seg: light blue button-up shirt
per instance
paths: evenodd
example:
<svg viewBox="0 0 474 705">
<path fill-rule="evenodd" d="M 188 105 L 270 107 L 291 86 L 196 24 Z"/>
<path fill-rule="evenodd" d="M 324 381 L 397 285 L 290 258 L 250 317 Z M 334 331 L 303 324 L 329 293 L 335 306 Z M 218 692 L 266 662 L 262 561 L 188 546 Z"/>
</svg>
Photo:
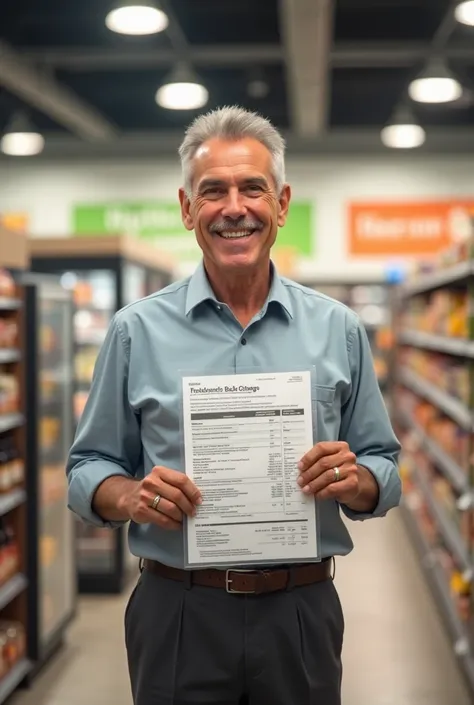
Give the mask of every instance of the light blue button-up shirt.
<svg viewBox="0 0 474 705">
<path fill-rule="evenodd" d="M 279 276 L 273 268 L 271 291 L 263 308 L 244 330 L 225 304 L 216 300 L 202 263 L 191 278 L 174 284 L 121 310 L 115 315 L 97 360 L 90 395 L 81 419 L 67 465 L 69 507 L 87 522 L 100 526 L 117 527 L 118 523 L 105 522 L 92 510 L 92 498 L 99 485 L 112 475 L 141 479 L 157 464 L 184 472 L 181 435 L 181 382 L 183 374 L 223 374 L 253 371 L 289 371 L 312 370 L 313 431 L 314 442 L 346 440 L 358 461 L 372 472 L 379 485 L 379 502 L 373 514 L 356 513 L 332 500 L 319 503 L 319 526 L 322 557 L 348 554 L 353 545 L 340 513 L 340 508 L 349 518 L 358 520 L 383 516 L 400 502 L 401 490 L 397 464 L 400 446 L 391 426 L 375 375 L 370 347 L 365 331 L 355 314 L 342 304 Z M 138 557 L 154 559 L 175 567 L 184 567 L 183 531 L 166 531 L 155 525 L 131 523 L 129 529 L 129 550 Z"/>
</svg>

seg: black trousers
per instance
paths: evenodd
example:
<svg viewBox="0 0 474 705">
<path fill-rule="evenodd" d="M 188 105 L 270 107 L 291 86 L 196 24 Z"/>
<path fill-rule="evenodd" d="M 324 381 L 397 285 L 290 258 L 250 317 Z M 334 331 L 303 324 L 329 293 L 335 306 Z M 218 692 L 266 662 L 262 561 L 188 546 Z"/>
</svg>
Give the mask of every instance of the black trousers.
<svg viewBox="0 0 474 705">
<path fill-rule="evenodd" d="M 224 590 L 195 586 L 188 588 L 183 584 L 143 571 L 128 603 L 125 614 L 125 635 L 129 669 L 134 705 L 341 705 L 341 659 L 344 625 L 342 610 L 332 579 L 312 585 L 260 596 L 228 595 Z"/>
</svg>

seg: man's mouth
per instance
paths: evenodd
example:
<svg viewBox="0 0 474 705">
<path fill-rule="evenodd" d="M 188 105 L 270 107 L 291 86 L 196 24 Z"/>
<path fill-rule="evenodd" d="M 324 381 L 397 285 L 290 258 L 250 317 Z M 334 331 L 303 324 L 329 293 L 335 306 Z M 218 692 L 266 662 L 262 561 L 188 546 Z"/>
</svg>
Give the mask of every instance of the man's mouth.
<svg viewBox="0 0 474 705">
<path fill-rule="evenodd" d="M 218 233 L 221 238 L 228 239 L 239 239 L 251 236 L 256 230 L 227 230 L 222 232 Z"/>
</svg>

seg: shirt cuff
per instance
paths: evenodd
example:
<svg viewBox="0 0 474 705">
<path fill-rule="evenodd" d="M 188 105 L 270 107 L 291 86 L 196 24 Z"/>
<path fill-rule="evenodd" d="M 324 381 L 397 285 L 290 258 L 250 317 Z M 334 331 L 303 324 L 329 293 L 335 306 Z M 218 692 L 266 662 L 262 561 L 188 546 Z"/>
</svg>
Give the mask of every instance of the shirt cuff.
<svg viewBox="0 0 474 705">
<path fill-rule="evenodd" d="M 374 476 L 379 488 L 379 498 L 378 503 L 373 512 L 358 512 L 353 510 L 342 504 L 341 507 L 345 515 L 350 519 L 356 521 L 360 521 L 372 518 L 381 518 L 385 516 L 389 510 L 398 506 L 401 498 L 401 481 L 396 466 L 389 459 L 379 456 L 359 456 L 356 460 L 356 464 L 364 467 Z"/>
<path fill-rule="evenodd" d="M 69 480 L 68 497 L 68 508 L 80 517 L 87 523 L 99 527 L 115 529 L 125 525 L 129 521 L 104 521 L 92 508 L 92 500 L 99 486 L 109 477 L 120 476 L 131 479 L 130 474 L 118 465 L 101 459 L 84 461 L 76 466 Z"/>
</svg>

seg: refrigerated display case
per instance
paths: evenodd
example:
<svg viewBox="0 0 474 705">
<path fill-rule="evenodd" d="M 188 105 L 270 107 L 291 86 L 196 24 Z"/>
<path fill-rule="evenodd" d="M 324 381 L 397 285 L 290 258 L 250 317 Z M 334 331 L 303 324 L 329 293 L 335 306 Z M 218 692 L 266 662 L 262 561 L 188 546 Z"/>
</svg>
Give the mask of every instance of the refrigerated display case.
<svg viewBox="0 0 474 705">
<path fill-rule="evenodd" d="M 73 292 L 74 302 L 73 324 L 74 358 L 73 430 L 79 421 L 88 397 L 96 358 L 114 314 L 123 307 L 168 285 L 172 280 L 172 265 L 169 259 L 152 247 L 127 238 L 111 236 L 104 238 L 69 238 L 61 241 L 36 239 L 31 241 L 31 269 L 36 272 L 58 274 L 62 285 Z M 113 531 L 88 525 L 76 520 L 78 585 L 80 593 L 118 593 L 122 591 L 132 573 L 137 570 L 138 562 L 129 551 L 126 538 L 127 526 Z"/>
<path fill-rule="evenodd" d="M 28 504 L 29 568 L 32 597 L 29 615 L 30 656 L 36 667 L 40 667 L 62 642 L 65 631 L 75 613 L 77 588 L 75 521 L 67 506 L 67 482 L 65 472 L 67 456 L 72 441 L 73 349 L 72 321 L 73 305 L 72 294 L 61 286 L 57 278 L 25 274 L 22 278 L 25 294 L 26 336 L 26 391 L 28 402 L 27 429 Z"/>
</svg>

